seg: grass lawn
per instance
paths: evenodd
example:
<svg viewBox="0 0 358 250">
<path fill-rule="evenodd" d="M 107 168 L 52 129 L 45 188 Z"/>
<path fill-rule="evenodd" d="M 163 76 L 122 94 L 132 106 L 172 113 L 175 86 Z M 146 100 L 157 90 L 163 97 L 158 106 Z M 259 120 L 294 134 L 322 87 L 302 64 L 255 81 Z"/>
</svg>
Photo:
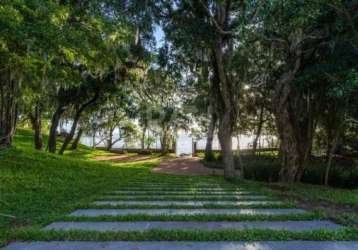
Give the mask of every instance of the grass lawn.
<svg viewBox="0 0 358 250">
<path fill-rule="evenodd" d="M 24 229 L 29 230 L 35 229 L 64 217 L 71 211 L 77 208 L 87 206 L 96 196 L 113 190 L 119 186 L 138 181 L 145 182 L 157 182 L 157 180 L 190 185 L 195 183 L 191 177 L 158 175 L 151 174 L 149 170 L 159 164 L 158 155 L 154 155 L 153 159 L 144 161 L 117 163 L 105 161 L 101 162 L 92 160 L 98 156 L 114 155 L 107 152 L 90 148 L 82 145 L 75 151 L 68 151 L 62 156 L 33 149 L 33 135 L 31 131 L 20 129 L 14 139 L 14 144 L 12 148 L 0 151 L 0 246 L 3 245 Z M 198 177 L 194 180 L 215 180 L 212 178 Z M 225 182 L 221 177 L 218 182 Z"/>
<path fill-rule="evenodd" d="M 109 154 L 105 151 L 95 150 L 82 146 L 74 152 L 67 152 L 65 156 L 60 156 L 34 150 L 32 144 L 32 133 L 26 130 L 20 130 L 15 138 L 14 145 L 11 149 L 0 151 L 0 245 L 9 235 L 11 230 L 23 226 L 39 226 L 47 223 L 55 218 L 66 214 L 82 203 L 86 203 L 91 196 L 112 190 L 122 180 L 126 182 L 138 176 L 148 174 L 150 168 L 157 165 L 158 161 L 149 161 L 132 164 L 112 164 L 89 160 L 96 156 Z"/>
<path fill-rule="evenodd" d="M 251 230 L 243 232 L 193 232 L 164 232 L 156 230 L 143 233 L 107 233 L 72 232 L 66 233 L 42 232 L 37 230 L 50 222 L 64 220 L 80 220 L 87 221 L 86 217 L 70 218 L 66 215 L 77 208 L 86 207 L 96 197 L 132 183 L 140 186 L 140 183 L 152 182 L 153 183 L 164 182 L 191 187 L 201 183 L 218 183 L 233 188 L 235 184 L 225 182 L 221 177 L 200 177 L 174 176 L 159 174 L 151 174 L 149 170 L 158 164 L 160 159 L 155 155 L 153 159 L 131 163 L 101 162 L 92 160 L 98 156 L 113 155 L 110 153 L 81 146 L 76 151 L 68 152 L 63 156 L 33 150 L 32 133 L 27 130 L 19 130 L 14 142 L 14 147 L 0 152 L 0 246 L 14 239 L 23 240 L 74 239 L 130 240 L 155 239 L 184 240 L 226 239 L 230 240 L 263 239 L 358 239 L 358 229 L 351 228 L 336 234 L 323 232 L 302 234 L 282 232 L 274 232 L 259 230 Z M 241 181 L 236 184 L 250 189 L 264 192 L 270 195 L 280 195 L 284 193 L 290 197 L 302 196 L 313 201 L 325 200 L 336 204 L 355 208 L 357 204 L 357 192 L 344 190 L 323 188 L 315 186 L 303 185 L 295 185 L 282 187 L 247 181 Z M 323 213 L 309 213 L 304 215 L 266 216 L 207 216 L 203 215 L 195 216 L 147 216 L 141 215 L 112 217 L 107 220 L 129 221 L 134 220 L 195 220 L 199 221 L 220 220 L 236 221 L 243 220 L 287 220 L 320 219 L 324 218 Z M 349 225 L 356 226 L 357 217 L 355 213 L 341 214 L 342 221 Z M 105 216 L 97 219 L 106 220 Z"/>
<path fill-rule="evenodd" d="M 350 226 L 358 228 L 358 189 L 351 190 L 328 187 L 316 185 L 297 183 L 288 184 L 278 183 L 267 183 L 251 181 L 240 181 L 240 185 L 252 189 L 259 190 L 264 193 L 273 194 L 281 197 L 295 203 L 301 207 L 312 210 L 321 211 L 325 213 L 327 217 L 337 222 Z"/>
</svg>

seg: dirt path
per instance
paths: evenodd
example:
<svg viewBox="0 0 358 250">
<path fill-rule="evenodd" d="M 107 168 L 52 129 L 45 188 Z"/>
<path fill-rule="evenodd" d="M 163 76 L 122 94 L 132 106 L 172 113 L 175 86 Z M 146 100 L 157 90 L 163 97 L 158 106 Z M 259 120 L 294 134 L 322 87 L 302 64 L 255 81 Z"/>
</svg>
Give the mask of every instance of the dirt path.
<svg viewBox="0 0 358 250">
<path fill-rule="evenodd" d="M 170 159 L 162 161 L 160 165 L 157 167 L 150 170 L 154 173 L 162 173 L 180 175 L 197 175 L 204 176 L 215 175 L 215 176 L 219 175 L 223 175 L 223 171 L 224 170 L 207 168 L 200 162 L 201 158 L 195 157 L 191 157 L 193 158 L 180 158 Z"/>
<path fill-rule="evenodd" d="M 153 156 L 149 155 L 131 155 L 133 156 L 127 155 L 114 155 L 112 156 L 99 156 L 94 159 L 96 160 L 101 161 L 105 161 L 124 162 L 134 162 L 147 160 L 154 159 Z"/>
</svg>

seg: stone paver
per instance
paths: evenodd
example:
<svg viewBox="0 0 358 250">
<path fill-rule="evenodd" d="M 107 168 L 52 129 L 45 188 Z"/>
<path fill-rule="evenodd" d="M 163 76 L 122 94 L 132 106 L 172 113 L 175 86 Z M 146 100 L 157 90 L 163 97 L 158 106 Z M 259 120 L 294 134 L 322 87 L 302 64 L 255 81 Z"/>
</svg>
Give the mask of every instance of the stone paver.
<svg viewBox="0 0 358 250">
<path fill-rule="evenodd" d="M 273 241 L 243 242 L 189 242 L 185 241 L 177 242 L 156 241 L 138 242 L 117 242 L 113 241 L 101 242 L 66 241 L 64 242 L 57 241 L 53 242 L 38 242 L 18 243 L 14 243 L 3 249 L 6 250 L 100 250 L 159 250 L 222 250 L 358 250 L 358 241 L 353 242 L 341 241 L 325 241 L 321 242 L 315 241 L 297 241 L 277 242 Z"/>
<path fill-rule="evenodd" d="M 216 205 L 233 205 L 231 206 L 238 205 L 279 205 L 284 203 L 281 201 L 267 201 L 263 200 L 255 201 L 257 200 L 251 201 L 197 201 L 154 201 L 117 201 L 109 200 L 107 201 L 97 201 L 93 202 L 93 204 L 98 205 L 108 205 L 112 206 L 121 205 L 149 205 L 168 206 L 173 205 L 178 206 L 182 205 L 191 206 L 195 206 Z"/>
<path fill-rule="evenodd" d="M 156 187 L 131 187 L 121 188 L 117 188 L 118 190 L 127 191 L 144 191 L 142 190 L 149 191 L 157 192 L 170 191 L 178 191 L 197 192 L 206 192 L 225 191 L 242 191 L 242 189 L 228 188 L 223 188 L 219 187 L 215 188 L 200 188 L 202 187 L 197 188 L 193 187 L 194 188 L 184 188 L 172 186 L 160 186 Z"/>
<path fill-rule="evenodd" d="M 120 190 L 116 191 L 110 192 L 110 194 L 130 195 L 181 195 L 186 194 L 205 195 L 250 195 L 255 194 L 254 192 L 246 191 L 197 191 L 199 192 L 193 191 L 163 191 L 159 193 L 154 191 L 123 191 Z"/>
<path fill-rule="evenodd" d="M 169 230 L 211 230 L 230 229 L 232 230 L 255 229 L 288 230 L 293 231 L 316 230 L 322 229 L 331 230 L 336 230 L 342 227 L 330 221 L 261 221 L 239 222 L 184 222 L 178 221 L 162 222 L 158 221 L 146 222 L 137 221 L 135 222 L 56 222 L 49 225 L 44 230 L 79 230 L 108 231 L 141 231 L 154 229 Z"/>
<path fill-rule="evenodd" d="M 132 200 L 179 200 L 183 199 L 188 200 L 243 200 L 264 200 L 273 199 L 267 196 L 259 195 L 205 195 L 163 195 L 157 194 L 159 195 L 151 195 L 153 196 L 147 195 L 106 195 L 100 198 L 101 199 L 109 199 Z"/>
<path fill-rule="evenodd" d="M 130 182 L 129 184 L 132 186 L 148 186 L 146 187 L 153 186 L 169 186 L 188 187 L 222 187 L 235 188 L 235 186 L 229 184 L 211 183 L 200 182 L 196 183 L 192 183 L 174 182 L 150 182 L 140 181 L 142 182 L 137 181 L 135 182 Z"/>
<path fill-rule="evenodd" d="M 110 216 L 131 215 L 135 214 L 158 215 L 195 215 L 202 214 L 213 215 L 218 214 L 222 215 L 229 214 L 227 215 L 244 214 L 252 215 L 259 214 L 268 215 L 291 214 L 301 214 L 306 212 L 301 209 L 295 209 L 291 208 L 283 209 L 279 208 L 277 209 L 79 209 L 75 211 L 70 214 L 72 216 L 86 216 L 90 217 L 103 216 Z"/>
</svg>

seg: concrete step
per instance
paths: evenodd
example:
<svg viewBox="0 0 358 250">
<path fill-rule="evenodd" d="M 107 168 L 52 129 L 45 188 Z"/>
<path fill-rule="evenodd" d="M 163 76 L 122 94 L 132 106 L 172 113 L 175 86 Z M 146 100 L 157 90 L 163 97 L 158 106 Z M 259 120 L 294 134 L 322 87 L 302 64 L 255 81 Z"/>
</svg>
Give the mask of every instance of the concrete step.
<svg viewBox="0 0 358 250">
<path fill-rule="evenodd" d="M 162 182 L 133 182 L 129 183 L 122 186 L 148 186 L 146 187 L 154 186 L 152 187 L 159 186 L 165 186 L 173 187 L 171 186 L 184 187 L 216 187 L 233 188 L 237 188 L 233 185 L 224 184 L 216 183 L 191 183 L 171 182 L 166 182 L 168 183 Z"/>
<path fill-rule="evenodd" d="M 205 242 L 183 241 L 146 241 L 142 242 L 108 241 L 101 242 L 97 241 L 90 242 L 80 241 L 54 241 L 50 242 L 19 242 L 13 243 L 2 249 L 5 250 L 83 250 L 118 250 L 116 249 L 125 250 L 169 250 L 234 250 L 358 250 L 358 241 L 348 242 L 350 241 L 268 241 L 246 242 Z"/>
<path fill-rule="evenodd" d="M 236 230 L 253 229 L 262 229 L 281 230 L 296 231 L 319 230 L 319 229 L 334 230 L 341 228 L 341 226 L 329 221 L 260 221 L 238 222 L 188 222 L 174 221 L 170 222 L 152 221 L 137 221 L 135 222 L 56 222 L 45 227 L 45 230 L 66 230 L 64 231 L 74 230 L 105 231 L 140 231 L 156 229 L 165 230 L 208 230 L 208 231 L 224 229 Z"/>
<path fill-rule="evenodd" d="M 172 186 L 174 187 L 168 186 L 146 187 L 136 187 L 132 186 L 132 187 L 127 186 L 122 188 L 121 187 L 117 187 L 118 190 L 125 191 L 201 191 L 205 192 L 220 191 L 245 191 L 245 190 L 238 188 L 231 188 L 211 187 L 207 188 L 199 187 L 178 187 Z"/>
<path fill-rule="evenodd" d="M 255 201 L 256 200 L 248 201 L 194 201 L 168 201 L 170 200 L 164 201 L 119 201 L 109 200 L 107 201 L 96 201 L 92 203 L 95 205 L 101 205 L 105 206 L 106 205 L 114 206 L 123 205 L 147 205 L 170 206 L 170 205 L 177 206 L 182 206 L 180 205 L 189 206 L 194 206 L 217 205 L 231 205 L 233 206 L 238 205 L 236 206 L 245 205 L 277 205 L 284 204 L 284 202 L 278 201 L 267 201 L 263 200 Z"/>
<path fill-rule="evenodd" d="M 301 209 L 288 208 L 252 209 L 242 209 L 236 208 L 238 209 L 79 209 L 75 211 L 70 214 L 72 216 L 86 216 L 90 217 L 103 216 L 112 216 L 131 215 L 135 214 L 156 215 L 192 215 L 205 214 L 214 215 L 216 214 L 223 215 L 227 214 L 228 215 L 245 214 L 250 215 L 260 214 L 267 215 L 296 214 L 301 214 L 306 212 Z"/>
<path fill-rule="evenodd" d="M 163 191 L 159 192 L 155 191 L 129 191 L 115 190 L 117 191 L 108 192 L 108 194 L 130 195 L 186 195 L 236 195 L 250 195 L 255 194 L 255 192 L 247 191 L 211 191 L 213 192 L 207 191 L 197 191 L 199 192 L 193 191 Z"/>
<path fill-rule="evenodd" d="M 129 200 L 127 201 L 140 200 L 150 201 L 159 200 L 233 200 L 231 201 L 240 200 L 267 200 L 272 199 L 272 198 L 262 195 L 209 195 L 211 196 L 205 195 L 155 195 L 151 196 L 147 195 L 106 195 L 97 199 L 102 200 L 104 199 L 109 200 Z"/>
</svg>

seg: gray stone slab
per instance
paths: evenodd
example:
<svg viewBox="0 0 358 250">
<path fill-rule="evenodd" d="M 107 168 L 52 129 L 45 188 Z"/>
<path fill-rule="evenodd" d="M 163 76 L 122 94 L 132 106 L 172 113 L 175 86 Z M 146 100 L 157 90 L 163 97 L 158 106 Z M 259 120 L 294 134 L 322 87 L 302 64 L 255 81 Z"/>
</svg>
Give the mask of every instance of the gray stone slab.
<svg viewBox="0 0 358 250">
<path fill-rule="evenodd" d="M 278 208 L 276 209 L 79 209 L 75 211 L 70 214 L 72 216 L 86 216 L 90 217 L 103 216 L 112 216 L 131 215 L 135 214 L 158 215 L 196 215 L 200 214 L 213 215 L 218 214 L 223 215 L 228 214 L 226 215 L 246 214 L 251 215 L 260 214 L 269 215 L 292 214 L 301 214 L 306 212 L 301 209 L 285 208 Z"/>
<path fill-rule="evenodd" d="M 203 242 L 177 241 L 171 242 L 161 241 L 129 242 L 117 241 L 95 242 L 73 241 L 55 241 L 51 242 L 22 242 L 13 243 L 2 249 L 5 250 L 100 250 L 134 250 L 186 250 L 358 250 L 358 241 L 348 242 L 350 241 L 286 241 L 288 242 L 268 241 L 246 242 Z"/>
<path fill-rule="evenodd" d="M 243 188 L 243 187 L 232 185 L 221 185 L 205 184 L 207 185 L 201 184 L 165 184 L 159 183 L 155 184 L 145 183 L 138 184 L 134 183 L 130 182 L 132 183 L 126 183 L 118 184 L 119 187 L 151 187 L 156 188 L 158 187 L 173 188 L 217 188 L 237 189 L 239 189 Z"/>
<path fill-rule="evenodd" d="M 341 226 L 329 221 L 262 221 L 240 222 L 189 222 L 173 221 L 169 222 L 153 221 L 139 221 L 135 222 L 56 222 L 45 227 L 45 230 L 66 230 L 64 231 L 74 230 L 105 231 L 140 231 L 156 229 L 167 230 L 210 230 L 230 229 L 234 230 L 255 229 L 262 229 L 281 230 L 296 231 L 319 230 L 319 229 L 334 230 L 341 228 Z"/>
<path fill-rule="evenodd" d="M 106 195 L 99 199 L 106 199 L 111 200 L 109 199 L 131 200 L 178 200 L 182 199 L 189 200 L 199 200 L 197 199 L 206 200 L 260 200 L 266 200 L 270 199 L 269 197 L 262 195 Z"/>
<path fill-rule="evenodd" d="M 180 195 L 189 194 L 194 195 L 192 194 L 199 195 L 248 195 L 255 194 L 254 192 L 248 191 L 198 191 L 199 192 L 193 191 L 163 191 L 159 192 L 155 191 L 129 191 L 115 190 L 117 191 L 110 192 L 110 194 L 131 195 Z"/>
<path fill-rule="evenodd" d="M 279 205 L 284 203 L 280 201 L 267 201 L 263 200 L 255 201 L 256 200 L 250 201 L 196 201 L 167 201 L 169 200 L 163 201 L 115 201 L 109 200 L 107 201 L 96 201 L 92 203 L 95 205 L 108 205 L 112 206 L 121 205 L 152 205 L 165 206 L 174 205 L 179 206 L 183 205 L 188 206 L 194 206 L 217 205 L 233 205 L 231 206 L 238 205 L 236 206 L 243 205 Z"/>
<path fill-rule="evenodd" d="M 167 186 L 159 187 L 161 186 L 155 187 L 129 187 L 127 186 L 122 188 L 118 186 L 118 190 L 127 191 L 204 191 L 208 192 L 217 191 L 242 191 L 242 189 L 238 189 L 220 188 L 209 188 L 197 187 L 187 188 L 175 187 Z"/>
<path fill-rule="evenodd" d="M 236 187 L 236 186 L 229 183 L 208 182 L 178 182 L 166 182 L 144 181 L 131 181 L 130 183 L 126 183 L 126 184 L 133 185 L 139 185 L 158 186 L 158 185 L 165 186 L 190 186 L 188 187 L 197 186 L 210 186 L 229 187 Z"/>
</svg>

